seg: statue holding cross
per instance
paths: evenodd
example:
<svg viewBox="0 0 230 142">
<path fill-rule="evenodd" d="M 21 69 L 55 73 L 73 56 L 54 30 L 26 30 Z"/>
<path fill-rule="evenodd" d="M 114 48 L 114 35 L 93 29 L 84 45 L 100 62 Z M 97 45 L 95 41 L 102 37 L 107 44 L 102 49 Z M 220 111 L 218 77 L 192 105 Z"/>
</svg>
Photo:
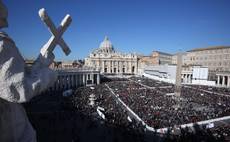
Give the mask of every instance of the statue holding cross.
<svg viewBox="0 0 230 142">
<path fill-rule="evenodd" d="M 65 54 L 67 55 L 71 52 L 69 48 L 63 39 L 62 36 L 65 31 L 71 22 L 71 17 L 68 15 L 64 18 L 59 27 L 57 29 L 44 9 L 39 10 L 39 15 L 46 25 L 52 34 L 51 38 L 47 42 L 40 51 L 40 53 L 33 66 L 32 65 L 32 70 L 28 73 L 25 68 L 26 66 L 24 60 L 16 46 L 13 40 L 4 32 L 0 31 L 0 92 L 0 142 L 32 142 L 36 141 L 36 134 L 29 121 L 27 117 L 24 109 L 20 103 L 29 101 L 30 99 L 39 94 L 54 83 L 57 76 L 55 72 L 49 68 L 54 59 L 53 51 L 57 44 L 61 47 Z M 1 0 L 0 1 L 0 30 L 8 26 L 7 19 L 8 13 L 7 9 L 4 5 Z"/>
</svg>

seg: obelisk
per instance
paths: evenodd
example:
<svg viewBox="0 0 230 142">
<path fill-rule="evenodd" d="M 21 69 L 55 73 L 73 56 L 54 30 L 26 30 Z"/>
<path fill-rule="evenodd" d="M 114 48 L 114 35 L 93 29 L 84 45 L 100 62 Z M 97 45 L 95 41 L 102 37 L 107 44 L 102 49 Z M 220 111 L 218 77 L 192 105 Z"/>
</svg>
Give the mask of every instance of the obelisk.
<svg viewBox="0 0 230 142">
<path fill-rule="evenodd" d="M 177 60 L 176 75 L 175 89 L 175 93 L 176 97 L 180 97 L 181 95 L 181 79 L 182 65 L 182 54 L 180 51 L 177 56 Z"/>
</svg>

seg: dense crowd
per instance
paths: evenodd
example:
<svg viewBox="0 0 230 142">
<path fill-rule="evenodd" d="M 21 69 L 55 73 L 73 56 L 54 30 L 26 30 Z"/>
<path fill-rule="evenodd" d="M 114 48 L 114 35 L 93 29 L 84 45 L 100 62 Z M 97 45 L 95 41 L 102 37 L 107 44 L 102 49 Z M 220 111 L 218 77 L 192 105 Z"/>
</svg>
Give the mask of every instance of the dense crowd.
<svg viewBox="0 0 230 142">
<path fill-rule="evenodd" d="M 105 119 L 103 121 L 109 124 L 120 126 L 124 126 L 127 128 L 132 128 L 136 126 L 136 123 L 132 123 L 132 120 L 129 121 L 128 116 L 126 110 L 122 109 L 118 104 L 111 94 L 111 93 L 107 87 L 103 84 L 102 84 L 95 87 L 82 87 L 76 90 L 75 95 L 72 96 L 71 101 L 73 105 L 76 109 L 82 113 L 96 118 L 103 119 Z M 99 107 L 105 109 L 102 112 L 105 117 L 104 118 L 100 118 L 99 113 L 98 115 L 97 108 Z M 95 100 L 94 101 L 95 105 L 89 105 L 90 101 L 90 96 L 93 95 Z"/>
<path fill-rule="evenodd" d="M 89 135 L 98 131 L 99 131 L 99 127 L 104 126 L 100 129 L 101 133 L 107 133 L 114 134 L 112 139 L 119 136 L 122 138 L 117 141 L 122 141 L 126 138 L 139 141 L 143 138 L 143 134 L 147 132 L 141 124 L 130 116 L 130 113 L 119 104 L 117 98 L 112 94 L 111 90 L 129 107 L 148 125 L 154 128 L 174 127 L 183 124 L 216 118 L 224 116 L 230 115 L 230 104 L 229 97 L 218 95 L 201 90 L 210 90 L 203 86 L 183 86 L 182 89 L 181 96 L 179 99 L 172 95 L 175 89 L 174 85 L 141 77 L 133 77 L 129 79 L 111 79 L 106 82 L 96 86 L 86 87 L 81 87 L 76 90 L 73 95 L 64 97 L 61 92 L 55 92 L 60 95 L 52 95 L 56 93 L 50 92 L 46 97 L 42 96 L 37 97 L 29 103 L 25 105 L 28 114 L 33 124 L 38 131 L 38 137 L 46 139 L 47 132 L 53 134 L 49 141 L 59 141 L 54 136 L 61 133 L 72 141 L 81 141 L 82 134 Z M 230 136 L 230 132 L 229 131 L 230 125 L 227 123 L 225 127 L 219 126 L 209 129 L 198 129 L 194 133 L 182 128 L 179 136 L 165 135 L 159 138 L 154 132 L 150 138 L 152 138 L 164 141 L 195 141 L 199 140 L 206 141 L 219 141 L 225 139 Z M 110 141 L 108 137 L 101 141 Z M 47 124 L 53 125 L 47 129 Z M 98 113 L 99 107 L 101 114 Z M 214 91 L 218 93 L 218 89 Z M 102 136 L 99 136 L 100 141 Z M 82 125 L 84 121 L 86 124 Z M 62 124 L 61 127 L 57 125 Z M 81 129 L 86 127 L 88 129 Z M 107 84 L 109 88 L 106 87 Z"/>
<path fill-rule="evenodd" d="M 152 87 L 156 87 L 157 88 L 158 87 L 166 86 L 170 86 L 174 85 L 166 82 L 164 82 L 155 80 L 143 77 L 132 77 L 129 79 L 139 83 Z"/>
<path fill-rule="evenodd" d="M 215 93 L 220 94 L 226 95 L 230 95 L 230 88 L 222 87 L 207 86 L 201 85 L 193 85 L 190 87 L 194 87 L 197 88 L 211 92 L 215 94 Z"/>
<path fill-rule="evenodd" d="M 166 94 L 172 93 L 174 89 L 173 87 L 165 88 L 158 88 L 167 84 L 165 83 L 158 83 L 158 87 L 154 89 L 148 89 L 140 85 L 135 82 L 127 81 L 115 81 L 117 82 L 108 83 L 111 88 L 118 94 L 120 98 L 150 126 L 157 128 L 170 127 L 183 124 L 192 123 L 204 120 L 207 120 L 220 117 L 230 115 L 230 98 L 223 96 L 212 94 L 199 90 L 199 88 L 195 89 L 188 88 L 183 86 L 182 89 L 181 96 L 179 100 L 173 96 Z M 151 84 L 151 79 L 139 78 L 137 80 L 143 84 Z M 145 82 L 147 79 L 147 83 Z M 153 83 L 157 81 L 153 81 Z"/>
<path fill-rule="evenodd" d="M 34 98 L 33 100 L 29 102 L 24 104 L 25 109 L 32 124 L 36 131 L 38 140 L 40 142 L 76 142 L 99 141 L 103 142 L 124 141 L 131 141 L 136 142 L 142 141 L 144 133 L 142 127 L 140 127 L 135 123 L 128 121 L 126 112 L 118 106 L 117 108 L 117 103 L 111 98 L 110 94 L 104 85 L 99 85 L 93 89 L 90 87 L 82 87 L 76 90 L 76 92 L 71 96 L 63 96 L 61 92 L 47 92 Z M 88 105 L 90 104 L 89 97 L 93 91 L 95 94 L 95 106 Z M 101 112 L 105 114 L 105 119 L 103 119 L 97 112 L 97 106 L 105 109 L 106 110 Z M 154 138 L 159 136 L 152 135 Z"/>
</svg>

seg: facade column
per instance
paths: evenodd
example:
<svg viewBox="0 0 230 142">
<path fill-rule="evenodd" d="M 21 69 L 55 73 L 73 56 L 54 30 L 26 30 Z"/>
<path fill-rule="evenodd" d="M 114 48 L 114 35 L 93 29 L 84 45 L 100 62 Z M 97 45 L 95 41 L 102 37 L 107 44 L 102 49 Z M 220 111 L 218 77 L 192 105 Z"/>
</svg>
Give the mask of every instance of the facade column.
<svg viewBox="0 0 230 142">
<path fill-rule="evenodd" d="M 113 73 L 113 61 L 108 62 L 110 63 L 109 66 L 109 72 L 112 73 Z"/>
<path fill-rule="evenodd" d="M 120 68 L 121 67 L 121 62 L 119 61 L 117 62 L 117 65 L 118 67 L 117 67 L 117 73 L 119 73 L 120 74 L 121 71 L 121 68 Z M 118 72 L 119 71 L 119 72 Z"/>
<path fill-rule="evenodd" d="M 186 83 L 189 83 L 190 79 L 190 74 L 187 74 L 186 76 L 187 80 Z"/>
<path fill-rule="evenodd" d="M 110 71 L 111 67 L 111 62 L 110 61 L 106 61 L 107 65 L 107 73 L 111 73 L 111 69 Z"/>
<path fill-rule="evenodd" d="M 68 89 L 72 88 L 71 87 L 71 75 L 68 75 Z"/>
<path fill-rule="evenodd" d="M 129 61 L 130 71 L 131 74 L 132 72 L 132 61 Z"/>
<path fill-rule="evenodd" d="M 61 91 L 63 89 L 64 81 L 64 77 L 65 76 L 61 75 L 60 80 L 60 85 Z"/>
<path fill-rule="evenodd" d="M 58 83 L 58 90 L 61 90 L 61 76 L 59 76 Z"/>
<path fill-rule="evenodd" d="M 67 75 L 67 89 L 71 88 L 70 87 L 70 75 Z"/>
<path fill-rule="evenodd" d="M 230 87 L 230 76 L 228 76 L 228 80 L 227 87 Z"/>
<path fill-rule="evenodd" d="M 64 84 L 64 89 L 66 89 L 67 82 L 67 78 L 65 74 L 63 77 L 64 79 L 63 86 Z"/>
<path fill-rule="evenodd" d="M 90 77 L 92 81 L 92 84 L 94 84 L 94 74 L 92 73 L 91 72 Z"/>
<path fill-rule="evenodd" d="M 220 83 L 220 77 L 221 76 L 217 75 L 217 84 L 219 87 Z"/>
<path fill-rule="evenodd" d="M 191 76 L 192 75 L 188 74 L 188 83 L 192 83 L 190 82 L 191 80 Z"/>
<path fill-rule="evenodd" d="M 117 61 L 117 67 L 116 72 L 118 75 L 119 66 L 119 64 L 120 66 L 119 61 Z"/>
<path fill-rule="evenodd" d="M 69 75 L 69 86 L 68 88 L 69 90 L 72 86 L 72 75 Z"/>
<path fill-rule="evenodd" d="M 116 61 L 112 61 L 112 70 L 111 68 L 112 72 L 110 73 L 115 73 L 114 70 Z"/>
<path fill-rule="evenodd" d="M 105 69 L 104 60 L 101 60 L 102 64 L 102 68 L 100 72 L 103 73 L 104 73 L 104 67 Z"/>
<path fill-rule="evenodd" d="M 75 82 L 75 78 L 76 80 L 75 74 L 73 74 L 72 85 L 73 83 L 73 88 L 75 88 L 76 87 Z"/>
<path fill-rule="evenodd" d="M 62 75 L 60 79 L 60 84 L 61 88 L 60 86 L 61 90 L 65 88 L 63 88 L 64 82 L 64 76 Z"/>
<path fill-rule="evenodd" d="M 62 88 L 62 76 L 59 76 L 59 83 L 58 87 L 59 85 L 59 90 L 63 89 Z"/>
<path fill-rule="evenodd" d="M 67 75 L 67 89 L 71 88 L 70 87 L 70 75 Z"/>
<path fill-rule="evenodd" d="M 85 87 L 85 74 L 81 74 L 83 75 L 83 84 Z M 80 78 L 79 77 L 79 79 L 80 79 Z"/>
<path fill-rule="evenodd" d="M 72 75 L 69 75 L 69 80 L 70 84 L 69 85 L 69 89 L 72 88 Z"/>
<path fill-rule="evenodd" d="M 122 61 L 121 66 L 121 72 L 123 75 L 123 71 L 124 61 Z"/>
<path fill-rule="evenodd" d="M 75 82 L 76 88 L 77 88 L 79 84 L 78 85 L 79 76 L 78 78 L 79 74 L 76 74 L 76 77 Z"/>
<path fill-rule="evenodd" d="M 62 89 L 66 89 L 66 84 L 67 86 L 66 79 L 66 75 L 63 75 L 63 84 L 64 88 Z"/>
<path fill-rule="evenodd" d="M 190 74 L 188 74 L 186 75 L 187 79 L 187 83 L 190 83 Z"/>
<path fill-rule="evenodd" d="M 100 84 L 100 74 L 98 72 L 97 77 L 97 84 Z"/>
<path fill-rule="evenodd" d="M 71 87 L 74 88 L 74 75 L 72 73 L 71 78 Z"/>
<path fill-rule="evenodd" d="M 183 79 L 183 83 L 187 83 L 188 78 L 187 80 L 188 77 L 187 74 L 184 74 L 182 75 Z"/>
<path fill-rule="evenodd" d="M 75 81 L 74 79 L 75 84 L 75 88 L 77 88 L 77 74 L 75 74 Z"/>
<path fill-rule="evenodd" d="M 60 88 L 60 76 L 58 76 L 58 78 L 56 82 L 56 90 L 57 92 Z"/>
<path fill-rule="evenodd" d="M 83 83 L 83 76 L 85 75 L 80 75 L 81 85 L 86 85 L 81 83 Z M 85 76 L 85 78 L 86 78 L 86 77 Z M 86 83 L 86 82 L 85 81 L 85 83 Z"/>
<path fill-rule="evenodd" d="M 223 80 L 222 78 L 222 86 L 225 86 L 225 76 L 222 76 Z"/>
<path fill-rule="evenodd" d="M 117 61 L 114 61 L 114 64 L 112 69 L 113 73 L 116 73 L 114 70 L 115 67 L 116 69 Z"/>
<path fill-rule="evenodd" d="M 79 88 L 80 84 L 80 74 L 77 75 L 77 80 L 76 81 L 78 82 L 76 83 Z"/>
<path fill-rule="evenodd" d="M 192 83 L 192 74 L 190 74 L 190 83 Z"/>
<path fill-rule="evenodd" d="M 127 62 L 127 73 L 131 73 L 130 70 L 130 64 L 131 63 Z"/>
<path fill-rule="evenodd" d="M 75 74 L 74 77 L 74 85 L 76 89 L 77 87 L 77 83 L 76 85 L 77 79 L 77 74 Z"/>
</svg>

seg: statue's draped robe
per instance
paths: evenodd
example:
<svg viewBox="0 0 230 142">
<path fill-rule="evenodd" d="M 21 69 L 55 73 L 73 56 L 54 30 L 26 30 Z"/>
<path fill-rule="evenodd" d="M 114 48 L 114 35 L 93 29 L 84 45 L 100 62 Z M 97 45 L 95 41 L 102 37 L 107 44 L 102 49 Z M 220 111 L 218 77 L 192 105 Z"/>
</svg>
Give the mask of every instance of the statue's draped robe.
<svg viewBox="0 0 230 142">
<path fill-rule="evenodd" d="M 56 74 L 52 70 L 47 67 L 40 67 L 34 68 L 30 71 L 26 71 L 26 66 L 23 58 L 20 54 L 14 42 L 4 33 L 0 32 L 0 142 L 27 142 L 36 141 L 36 137 L 35 132 L 32 127 L 28 120 L 25 112 L 23 108 L 19 103 L 25 102 L 30 100 L 31 98 L 40 93 L 54 82 L 56 78 Z"/>
</svg>

